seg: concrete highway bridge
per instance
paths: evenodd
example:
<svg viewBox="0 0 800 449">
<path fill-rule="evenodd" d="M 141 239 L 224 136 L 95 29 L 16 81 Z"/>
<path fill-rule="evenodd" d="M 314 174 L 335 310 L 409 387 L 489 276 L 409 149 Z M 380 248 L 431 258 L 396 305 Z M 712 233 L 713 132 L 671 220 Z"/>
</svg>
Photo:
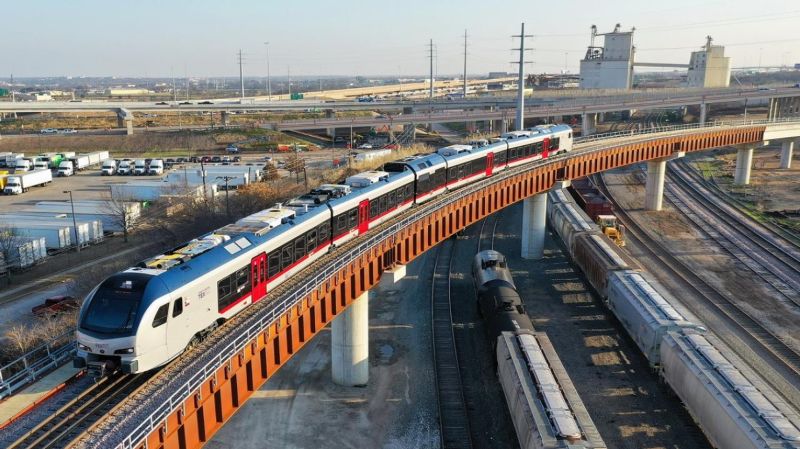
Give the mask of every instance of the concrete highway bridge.
<svg viewBox="0 0 800 449">
<path fill-rule="evenodd" d="M 499 129 L 504 129 L 511 123 L 516 105 L 512 97 L 479 97 L 472 99 L 460 100 L 355 102 L 351 101 L 324 102 L 315 100 L 285 101 L 196 100 L 190 103 L 140 102 L 0 102 L 0 113 L 21 112 L 43 113 L 66 112 L 113 112 L 117 114 L 119 127 L 127 129 L 128 134 L 133 133 L 134 112 L 195 112 L 216 111 L 221 113 L 223 127 L 227 124 L 229 112 L 238 111 L 276 111 L 318 109 L 326 112 L 327 118 L 305 120 L 275 121 L 265 125 L 277 130 L 299 130 L 322 129 L 331 132 L 337 128 L 405 124 L 492 120 L 499 121 Z M 800 113 L 800 88 L 719 88 L 715 89 L 660 89 L 640 91 L 616 91 L 594 94 L 590 91 L 564 91 L 557 95 L 542 91 L 527 99 L 525 117 L 551 117 L 567 115 L 581 115 L 584 134 L 593 134 L 599 113 L 698 106 L 700 110 L 700 123 L 704 123 L 710 105 L 735 102 L 764 103 L 769 105 L 769 118 L 784 117 Z M 379 110 L 388 114 L 380 117 L 335 118 L 335 112 L 347 110 Z"/>
<path fill-rule="evenodd" d="M 250 396 L 326 325 L 332 322 L 333 368 L 339 384 L 359 383 L 368 363 L 364 347 L 368 332 L 366 292 L 380 282 L 393 283 L 404 273 L 404 266 L 426 251 L 470 225 L 503 208 L 524 200 L 522 256 L 536 257 L 543 245 L 546 201 L 541 199 L 556 183 L 620 167 L 644 162 L 648 163 L 647 209 L 660 209 L 666 161 L 689 153 L 727 146 L 739 147 L 735 183 L 748 184 L 753 151 L 768 141 L 783 141 L 783 159 L 790 164 L 793 144 L 800 134 L 800 120 L 787 120 L 690 125 L 580 138 L 570 153 L 501 172 L 485 180 L 448 193 L 422 205 L 335 250 L 226 324 L 222 331 L 160 371 L 138 394 L 98 425 L 104 430 L 87 437 L 82 448 L 201 448 Z"/>
</svg>

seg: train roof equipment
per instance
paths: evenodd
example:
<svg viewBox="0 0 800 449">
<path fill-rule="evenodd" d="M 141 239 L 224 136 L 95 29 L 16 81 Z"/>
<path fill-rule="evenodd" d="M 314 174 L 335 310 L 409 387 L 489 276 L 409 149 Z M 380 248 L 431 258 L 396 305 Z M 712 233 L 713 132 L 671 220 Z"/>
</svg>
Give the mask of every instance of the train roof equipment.
<svg viewBox="0 0 800 449">
<path fill-rule="evenodd" d="M 573 384 L 545 333 L 522 333 L 504 332 L 498 337 L 497 354 L 498 373 L 521 447 L 550 449 L 557 448 L 568 448 L 572 449 L 589 448 L 598 449 L 606 447 Z"/>
<path fill-rule="evenodd" d="M 345 183 L 351 187 L 356 188 L 364 188 L 376 183 L 383 181 L 388 181 L 389 177 L 389 172 L 383 171 L 369 170 L 346 178 Z"/>
<path fill-rule="evenodd" d="M 469 145 L 461 145 L 455 144 L 457 145 L 452 145 L 438 149 L 436 153 L 442 156 L 453 156 L 459 154 L 465 153 L 469 153 L 473 150 L 473 146 Z"/>
<path fill-rule="evenodd" d="M 706 332 L 704 327 L 688 320 L 675 309 L 659 292 L 654 289 L 640 272 L 625 270 L 610 273 L 607 291 L 607 305 L 617 317 L 649 362 L 652 367 L 660 366 L 660 345 L 663 337 L 667 332 L 685 329 L 693 329 L 698 332 Z"/>
<path fill-rule="evenodd" d="M 714 447 L 734 447 L 738 449 L 765 448 L 800 449 L 800 430 L 796 423 L 798 418 L 795 414 L 791 420 L 787 413 L 788 408 L 774 391 L 761 382 L 754 384 L 704 336 L 690 331 L 684 334 L 671 332 L 666 335 L 661 346 L 662 370 L 665 379 L 679 396 L 711 442 Z"/>
</svg>

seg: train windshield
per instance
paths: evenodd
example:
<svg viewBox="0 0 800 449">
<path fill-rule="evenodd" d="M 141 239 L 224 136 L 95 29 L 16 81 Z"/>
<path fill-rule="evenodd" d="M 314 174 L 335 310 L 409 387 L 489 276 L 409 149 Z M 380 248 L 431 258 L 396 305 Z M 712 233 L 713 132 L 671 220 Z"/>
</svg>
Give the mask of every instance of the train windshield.
<svg viewBox="0 0 800 449">
<path fill-rule="evenodd" d="M 102 284 L 91 299 L 83 315 L 80 327 L 87 330 L 103 334 L 110 334 L 124 336 L 133 334 L 141 299 L 150 276 L 139 274 L 134 275 L 122 273 L 111 277 Z"/>
</svg>

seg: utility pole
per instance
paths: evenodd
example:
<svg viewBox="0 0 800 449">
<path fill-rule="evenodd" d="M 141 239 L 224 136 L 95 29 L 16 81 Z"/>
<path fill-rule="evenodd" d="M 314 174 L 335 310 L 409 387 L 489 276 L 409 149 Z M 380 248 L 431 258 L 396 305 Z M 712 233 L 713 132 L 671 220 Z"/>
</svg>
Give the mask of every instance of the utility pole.
<svg viewBox="0 0 800 449">
<path fill-rule="evenodd" d="M 291 100 L 292 89 L 291 77 L 290 70 L 290 66 L 287 66 L 287 70 L 288 86 L 289 99 Z"/>
<path fill-rule="evenodd" d="M 429 102 L 429 111 L 428 109 L 429 117 L 432 114 L 434 90 L 434 77 L 433 66 L 434 48 L 432 39 L 430 39 L 429 44 L 430 71 L 430 79 Z M 428 122 L 428 128 L 431 129 L 432 127 L 432 122 Z"/>
<path fill-rule="evenodd" d="M 269 47 L 269 42 L 264 42 L 265 45 L 267 50 L 267 85 L 268 97 L 268 101 L 271 101 L 271 87 L 270 68 Z"/>
<path fill-rule="evenodd" d="M 177 104 L 177 99 L 176 80 L 174 75 L 174 71 L 171 67 L 172 82 L 173 88 L 173 98 L 175 103 Z"/>
<path fill-rule="evenodd" d="M 242 51 L 240 48 L 238 54 L 238 59 L 240 76 L 240 80 L 241 94 L 240 98 L 244 98 L 245 94 L 244 92 L 243 71 L 243 60 Z"/>
<path fill-rule="evenodd" d="M 517 100 L 516 129 L 520 131 L 524 129 L 524 90 L 525 86 L 524 69 L 525 60 L 524 59 L 524 55 L 526 50 L 525 45 L 525 37 L 534 37 L 531 35 L 525 35 L 525 24 L 521 23 L 521 34 L 512 36 L 513 37 L 520 37 L 520 48 L 511 50 L 519 50 L 520 53 L 519 58 L 518 93 Z"/>
<path fill-rule="evenodd" d="M 231 180 L 238 178 L 235 176 L 219 176 L 215 178 L 224 180 L 225 184 L 225 189 L 226 211 L 226 215 L 228 219 L 230 219 L 229 198 L 229 188 L 228 181 Z"/>
<path fill-rule="evenodd" d="M 76 252 L 80 253 L 80 244 L 76 219 L 74 206 L 73 195 L 71 190 L 66 190 L 62 192 L 69 194 L 72 214 L 74 232 L 75 236 Z M 125 213 L 124 208 L 124 203 L 121 202 L 123 209 L 123 213 Z"/>
<path fill-rule="evenodd" d="M 463 84 L 463 98 L 466 99 L 467 95 L 467 40 L 468 36 L 465 28 L 464 39 L 464 61 Z"/>
</svg>

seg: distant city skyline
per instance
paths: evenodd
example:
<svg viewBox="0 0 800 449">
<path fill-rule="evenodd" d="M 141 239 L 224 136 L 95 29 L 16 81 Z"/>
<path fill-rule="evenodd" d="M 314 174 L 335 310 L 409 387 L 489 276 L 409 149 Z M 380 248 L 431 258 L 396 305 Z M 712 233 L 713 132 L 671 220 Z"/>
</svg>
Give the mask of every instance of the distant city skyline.
<svg viewBox="0 0 800 449">
<path fill-rule="evenodd" d="M 238 1 L 234 7 L 206 0 L 143 1 L 121 4 L 89 0 L 69 1 L 41 0 L 5 5 L 5 34 L 13 44 L 5 47 L 0 77 L 79 76 L 156 77 L 238 77 L 237 50 L 245 52 L 245 77 L 265 77 L 267 72 L 266 41 L 269 45 L 271 76 L 285 78 L 289 69 L 294 76 L 428 76 L 427 43 L 432 38 L 436 47 L 435 73 L 439 76 L 460 75 L 463 70 L 463 32 L 468 32 L 468 74 L 517 70 L 510 62 L 518 58 L 511 50 L 519 45 L 510 35 L 519 34 L 520 22 L 526 22 L 526 34 L 531 34 L 528 73 L 576 72 L 590 40 L 590 25 L 597 25 L 599 33 L 610 32 L 618 22 L 626 32 L 635 26 L 636 61 L 688 63 L 690 51 L 701 48 L 709 34 L 716 44 L 725 46 L 733 67 L 790 65 L 800 62 L 800 37 L 795 24 L 800 23 L 800 4 L 786 0 L 767 0 L 757 3 L 741 0 L 696 2 L 684 0 L 652 6 L 629 0 L 610 0 L 589 8 L 589 2 L 573 2 L 567 7 L 538 8 L 525 1 L 483 2 L 467 0 L 452 4 L 411 0 L 395 5 L 353 0 L 332 4 L 318 0 L 276 4 L 270 2 Z"/>
</svg>

